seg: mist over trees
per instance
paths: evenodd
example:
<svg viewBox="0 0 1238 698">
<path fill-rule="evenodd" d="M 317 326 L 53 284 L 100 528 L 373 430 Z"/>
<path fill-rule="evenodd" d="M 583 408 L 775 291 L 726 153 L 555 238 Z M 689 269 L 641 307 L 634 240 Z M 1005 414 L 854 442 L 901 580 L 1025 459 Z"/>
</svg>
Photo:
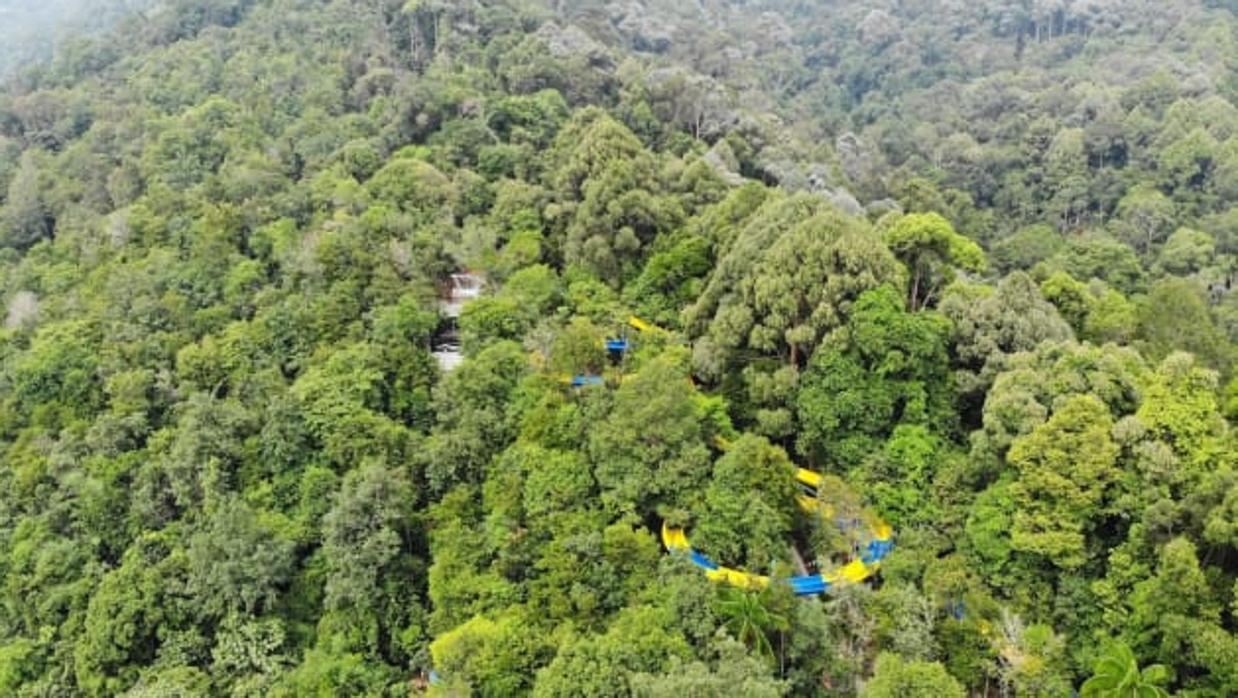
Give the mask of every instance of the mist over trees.
<svg viewBox="0 0 1238 698">
<path fill-rule="evenodd" d="M 427 0 L 238 0 L 0 4 L 0 691 L 11 696 L 1070 696 L 1238 695 L 1238 289 L 1238 22 L 1228 1 L 927 2 Z M 879 577 L 799 598 L 783 578 L 834 572 L 861 556 L 875 520 L 895 530 Z M 761 590 L 719 583 L 659 538 L 665 523 L 716 563 L 775 579 Z M 450 319 L 443 301 L 466 272 L 480 291 Z M 797 466 L 821 474 L 815 503 L 798 501 Z"/>
<path fill-rule="evenodd" d="M 45 64 L 51 61 L 72 61 L 81 59 L 83 53 L 92 52 L 97 46 L 92 39 L 128 20 L 132 20 L 157 6 L 156 0 L 5 0 L 0 6 L 0 78 L 7 79 L 21 69 Z"/>
</svg>

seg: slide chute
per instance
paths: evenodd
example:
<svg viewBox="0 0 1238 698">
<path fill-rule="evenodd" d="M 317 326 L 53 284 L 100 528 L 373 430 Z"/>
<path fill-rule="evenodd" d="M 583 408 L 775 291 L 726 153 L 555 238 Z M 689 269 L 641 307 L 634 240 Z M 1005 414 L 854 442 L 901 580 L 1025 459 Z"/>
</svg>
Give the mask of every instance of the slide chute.
<svg viewBox="0 0 1238 698">
<path fill-rule="evenodd" d="M 840 567 L 825 573 L 790 577 L 785 580 L 797 595 L 816 595 L 826 593 L 837 586 L 862 582 L 874 576 L 879 570 L 882 562 L 893 549 L 893 532 L 890 526 L 882 521 L 864 522 L 853 519 L 837 522 L 842 528 L 862 526 L 866 544 L 860 549 L 858 557 Z M 661 534 L 663 545 L 670 551 L 686 552 L 694 564 L 703 569 L 708 578 L 745 589 L 756 590 L 766 587 L 770 581 L 769 577 L 746 572 L 719 565 L 702 553 L 692 548 L 685 531 L 681 528 L 670 527 L 663 521 Z M 820 473 L 797 468 L 796 479 L 812 495 L 804 493 L 797 496 L 798 504 L 807 511 L 816 512 L 827 518 L 833 517 L 834 512 L 814 496 L 822 481 Z"/>
</svg>

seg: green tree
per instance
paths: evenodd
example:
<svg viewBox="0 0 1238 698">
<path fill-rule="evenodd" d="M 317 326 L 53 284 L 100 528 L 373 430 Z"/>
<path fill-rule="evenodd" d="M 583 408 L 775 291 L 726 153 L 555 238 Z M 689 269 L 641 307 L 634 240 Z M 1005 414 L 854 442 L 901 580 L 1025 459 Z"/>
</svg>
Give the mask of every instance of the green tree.
<svg viewBox="0 0 1238 698">
<path fill-rule="evenodd" d="M 1132 247 L 1118 240 L 1103 235 L 1089 234 L 1071 240 L 1060 250 L 1041 265 L 1037 265 L 1036 270 L 1043 269 L 1046 275 L 1059 270 L 1066 272 L 1076 279 L 1084 281 L 1099 279 L 1121 292 L 1128 295 L 1143 289 L 1145 273 L 1138 256 Z"/>
<path fill-rule="evenodd" d="M 724 625 L 734 638 L 747 646 L 759 655 L 772 660 L 774 656 L 774 648 L 770 641 L 770 634 L 775 631 L 783 631 L 789 627 L 789 620 L 772 607 L 771 601 L 772 597 L 768 592 L 754 592 L 733 588 L 725 588 L 720 591 L 720 595 L 716 605 L 716 611 L 723 620 Z"/>
<path fill-rule="evenodd" d="M 184 623 L 184 607 L 168 594 L 184 576 L 184 553 L 170 550 L 167 538 L 149 533 L 129 549 L 121 565 L 103 578 L 97 591 L 90 599 L 84 618 L 86 631 L 78 637 L 74 655 L 73 669 L 79 687 L 89 695 L 110 695 L 127 689 L 137 681 L 141 668 L 154 660 L 160 637 L 172 628 Z"/>
<path fill-rule="evenodd" d="M 532 695 L 538 698 L 585 695 L 604 697 L 628 696 L 631 692 L 629 682 L 634 674 L 660 673 L 670 668 L 673 659 L 678 658 L 681 662 L 689 656 L 689 648 L 683 637 L 665 627 L 666 617 L 662 611 L 646 606 L 634 606 L 623 611 L 603 635 L 588 637 L 570 637 L 564 641 L 554 659 L 538 672 Z"/>
<path fill-rule="evenodd" d="M 760 437 L 745 435 L 729 445 L 727 452 L 716 462 L 693 533 L 695 545 L 720 561 L 751 569 L 769 569 L 776 562 L 785 558 L 791 530 L 796 517 L 794 468 L 784 451 Z"/>
<path fill-rule="evenodd" d="M 556 216 L 564 222 L 563 256 L 567 262 L 581 264 L 612 284 L 635 277 L 645 250 L 659 233 L 670 229 L 682 220 L 683 212 L 676 199 L 656 194 L 657 171 L 654 158 L 627 128 L 598 109 L 585 109 L 578 113 L 560 132 L 551 151 L 553 179 L 552 184 L 559 197 L 560 210 Z"/>
<path fill-rule="evenodd" d="M 586 318 L 576 317 L 558 333 L 551 349 L 550 366 L 555 372 L 570 376 L 584 374 L 599 375 L 606 364 L 607 358 L 601 330 Z"/>
<path fill-rule="evenodd" d="M 1063 341 L 1072 338 L 1070 327 L 1041 295 L 1033 280 L 1025 273 L 1015 272 L 1002 279 L 995 288 L 956 284 L 945 291 L 939 310 L 954 323 L 954 355 L 959 366 L 958 376 L 961 390 L 965 393 L 974 393 L 988 386 L 1008 355 L 1029 350 L 1046 341 Z"/>
<path fill-rule="evenodd" d="M 283 651 L 288 638 L 281 620 L 277 618 L 255 620 L 233 615 L 227 618 L 218 630 L 214 646 L 211 651 L 212 667 L 219 677 L 219 683 L 229 685 L 234 694 L 248 695 L 267 692 L 280 675 L 286 670 L 289 658 Z"/>
<path fill-rule="evenodd" d="M 1179 228 L 1168 239 L 1158 255 L 1157 266 L 1170 274 L 1187 275 L 1198 272 L 1211 264 L 1215 258 L 1215 243 L 1212 237 L 1204 232 L 1187 228 Z"/>
<path fill-rule="evenodd" d="M 514 417 L 510 416 L 508 403 L 521 379 L 529 370 L 529 362 L 521 347 L 513 342 L 498 342 L 484 349 L 446 377 L 435 389 L 434 402 L 437 424 L 418 457 L 424 460 L 426 480 L 433 492 L 445 492 L 456 484 L 481 482 L 483 467 L 515 437 Z"/>
<path fill-rule="evenodd" d="M 1002 629 L 1003 637 L 999 640 L 1002 680 L 1020 695 L 1033 696 L 1061 696 L 1070 694 L 1070 682 L 1065 657 L 1065 642 L 1049 626 L 1037 624 L 1025 627 L 1020 619 L 1007 613 L 1003 615 Z"/>
<path fill-rule="evenodd" d="M 642 698 L 674 698 L 682 696 L 718 696 L 732 694 L 762 698 L 777 698 L 788 694 L 790 686 L 769 676 L 768 664 L 749 655 L 741 644 L 728 640 L 719 643 L 716 660 L 713 665 L 698 661 L 680 665 L 673 662 L 666 672 L 659 674 L 635 673 L 630 680 L 633 695 Z"/>
<path fill-rule="evenodd" d="M 13 177 L 8 183 L 8 191 L 3 200 L 4 205 L 0 212 L 0 245 L 24 249 L 51 235 L 55 226 L 55 220 L 45 201 L 44 185 L 41 181 L 40 169 L 41 153 L 34 149 L 23 154 Z"/>
<path fill-rule="evenodd" d="M 945 318 L 934 313 L 911 313 L 904 309 L 900 293 L 890 285 L 862 294 L 852 305 L 846 327 L 830 335 L 816 353 L 803 376 L 796 404 L 801 428 L 796 448 L 814 461 L 854 466 L 879 447 L 880 443 L 901 425 L 921 425 L 937 433 L 950 434 L 954 421 L 954 393 L 946 347 L 950 327 Z"/>
<path fill-rule="evenodd" d="M 954 266 L 973 272 L 980 272 L 985 266 L 984 252 L 976 243 L 957 233 L 946 219 L 935 213 L 907 214 L 897 220 L 884 231 L 884 241 L 890 249 L 908 269 L 910 278 L 908 308 L 913 311 L 930 304 L 937 292 L 952 280 Z"/>
<path fill-rule="evenodd" d="M 1087 534 L 1096 527 L 1105 502 L 1106 490 L 1118 477 L 1116 462 L 1118 448 L 1111 438 L 1112 420 L 1103 402 L 1089 394 L 1070 398 L 1056 408 L 1047 422 L 1012 443 L 1007 459 L 1019 474 L 1011 489 L 1018 509 L 1013 521 L 1012 542 L 1014 549 L 1045 556 L 1057 566 L 1067 569 L 1076 569 L 1088 559 Z"/>
<path fill-rule="evenodd" d="M 597 422 L 588 432 L 587 452 L 600 488 L 602 504 L 608 509 L 617 512 L 630 511 L 645 515 L 664 505 L 683 506 L 699 495 L 698 487 L 710 471 L 709 440 L 715 432 L 705 405 L 690 381 L 682 352 L 673 355 L 669 352 L 646 364 L 638 373 L 625 379 L 614 395 L 607 418 Z"/>
<path fill-rule="evenodd" d="M 1069 230 L 1079 225 L 1090 206 L 1088 179 L 1088 158 L 1085 148 L 1085 130 L 1080 128 L 1067 128 L 1059 131 L 1053 139 L 1045 156 L 1048 183 L 1052 193 L 1046 207 L 1048 213 L 1052 213 L 1061 231 Z"/>
<path fill-rule="evenodd" d="M 697 303 L 687 311 L 688 323 L 696 335 L 705 335 L 695 344 L 695 370 L 709 377 L 718 377 L 732 352 L 745 349 L 777 356 L 794 365 L 801 365 L 809 358 L 824 335 L 845 322 L 851 303 L 861 294 L 886 282 L 901 283 L 901 273 L 894 257 L 865 222 L 847 216 L 814 197 L 800 195 L 789 197 L 774 197 L 753 214 L 729 248 L 723 251 L 715 270 Z"/>
<path fill-rule="evenodd" d="M 328 612 L 348 615 L 346 628 L 351 636 L 345 643 L 358 650 L 376 652 L 406 629 L 416 601 L 408 595 L 412 571 L 408 554 L 414 533 L 408 511 L 413 498 L 407 479 L 400 471 L 369 464 L 348 473 L 331 510 L 323 517 L 323 552 L 328 564 L 325 582 L 324 604 Z"/>
<path fill-rule="evenodd" d="M 1165 187 L 1176 194 L 1188 196 L 1204 189 L 1213 169 L 1215 155 L 1220 148 L 1216 139 L 1201 126 L 1193 130 L 1166 147 L 1158 155 L 1158 165 Z"/>
<path fill-rule="evenodd" d="M 1138 344 L 1144 353 L 1154 359 L 1160 359 L 1177 349 L 1192 352 L 1208 365 L 1227 374 L 1232 360 L 1232 350 L 1227 340 L 1217 328 L 1206 305 L 1203 292 L 1197 283 L 1184 279 L 1166 278 L 1156 283 L 1148 295 L 1137 304 Z"/>
<path fill-rule="evenodd" d="M 624 288 L 624 300 L 633 305 L 641 317 L 663 326 L 676 326 L 680 321 L 679 314 L 682 309 L 694 301 L 699 294 L 701 285 L 712 266 L 709 242 L 704 237 L 692 236 L 683 239 L 669 249 L 652 254 L 639 276 Z"/>
<path fill-rule="evenodd" d="M 1119 203 L 1117 212 L 1121 226 L 1120 234 L 1145 255 L 1151 255 L 1155 245 L 1161 242 L 1169 235 L 1175 216 L 1173 202 L 1155 188 L 1147 186 L 1134 187 Z"/>
<path fill-rule="evenodd" d="M 366 184 L 366 189 L 373 198 L 380 202 L 390 204 L 418 217 L 419 221 L 426 222 L 446 214 L 450 215 L 459 195 L 451 181 L 435 167 L 410 155 L 399 153 L 376 173 Z"/>
<path fill-rule="evenodd" d="M 514 695 L 526 692 L 532 687 L 536 668 L 547 660 L 551 649 L 524 619 L 513 615 L 495 621 L 479 616 L 438 637 L 430 646 L 436 670 L 449 681 L 462 681 L 480 693 L 486 695 Z"/>
<path fill-rule="evenodd" d="M 858 693 L 863 698 L 925 698 L 954 697 L 961 698 L 966 694 L 963 687 L 939 662 L 906 661 L 894 654 L 882 653 L 877 659 L 873 676 Z"/>
<path fill-rule="evenodd" d="M 1058 231 L 1047 225 L 1033 225 L 1021 229 L 994 244 L 991 251 L 991 257 L 999 271 L 1003 274 L 1018 270 L 1029 270 L 1037 264 L 1051 257 L 1066 245 L 1066 241 Z"/>
<path fill-rule="evenodd" d="M 227 501 L 214 512 L 207 527 L 192 537 L 188 549 L 189 574 L 188 587 L 200 612 L 210 617 L 221 618 L 233 613 L 257 614 L 274 606 L 279 595 L 278 590 L 289 580 L 292 564 L 292 542 L 277 539 L 262 527 L 249 507 L 238 501 Z"/>
<path fill-rule="evenodd" d="M 1170 694 L 1160 686 L 1168 680 L 1168 671 L 1164 666 L 1157 664 L 1150 665 L 1140 669 L 1134 655 L 1128 647 L 1119 643 L 1114 643 L 1106 651 L 1094 666 L 1092 677 L 1085 681 L 1080 690 L 1080 694 L 1086 698 L 1163 698 Z"/>
</svg>

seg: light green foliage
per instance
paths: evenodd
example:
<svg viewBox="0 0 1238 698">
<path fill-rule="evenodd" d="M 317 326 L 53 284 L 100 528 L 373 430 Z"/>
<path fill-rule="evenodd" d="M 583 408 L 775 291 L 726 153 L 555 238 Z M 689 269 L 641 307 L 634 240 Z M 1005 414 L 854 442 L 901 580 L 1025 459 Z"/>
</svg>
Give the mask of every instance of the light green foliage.
<svg viewBox="0 0 1238 698">
<path fill-rule="evenodd" d="M 1014 548 L 1011 539 L 1012 520 L 1017 507 L 1011 488 L 1011 478 L 1005 478 L 991 485 L 977 496 L 967 519 L 965 527 L 966 543 L 965 548 L 977 567 L 977 571 L 996 584 L 1003 586 L 1008 585 L 1009 565 Z"/>
<path fill-rule="evenodd" d="M 950 441 L 922 425 L 901 424 L 896 426 L 882 448 L 867 455 L 859 466 L 849 470 L 849 476 L 865 493 L 874 507 L 890 524 L 902 528 L 920 523 L 931 524 L 942 514 L 935 504 L 932 488 L 938 475 L 960 459 L 961 454 L 951 450 Z"/>
<path fill-rule="evenodd" d="M 1071 343 L 1044 343 L 1033 352 L 1017 354 L 1011 357 L 1005 371 L 998 375 L 987 395 L 981 417 L 982 429 L 971 436 L 973 458 L 1003 456 L 1015 438 L 1029 434 L 1046 420 L 1060 402 L 1075 396 L 1090 395 L 1102 400 L 1114 420 L 1134 413 L 1141 405 L 1140 401 L 1150 377 L 1146 363 L 1135 350 L 1111 346 L 1101 347 Z"/>
<path fill-rule="evenodd" d="M 948 221 L 936 213 L 913 213 L 898 219 L 884 231 L 883 238 L 888 247 L 908 269 L 910 280 L 908 307 L 912 311 L 930 304 L 942 286 L 952 281 L 954 266 L 972 272 L 980 272 L 985 266 L 984 252 L 976 243 L 956 233 Z"/>
<path fill-rule="evenodd" d="M 1190 652 L 1199 643 L 1208 642 L 1210 633 L 1200 632 L 1204 628 L 1217 625 L 1222 611 L 1200 566 L 1194 544 L 1183 538 L 1176 538 L 1163 547 L 1154 576 L 1136 584 L 1131 600 L 1133 635 L 1140 640 L 1142 646 L 1154 649 L 1156 655 L 1166 661 L 1174 661 L 1181 652 Z M 1218 676 L 1228 672 L 1218 671 Z"/>
<path fill-rule="evenodd" d="M 386 667 L 369 662 L 361 654 L 336 654 L 311 648 L 295 670 L 284 675 L 268 695 L 274 698 L 298 698 L 305 696 L 316 698 L 329 698 L 340 695 L 380 695 L 392 681 L 393 676 Z"/>
<path fill-rule="evenodd" d="M 630 694 L 629 682 L 631 675 L 639 673 L 658 673 L 670 668 L 672 658 L 685 659 L 689 649 L 684 639 L 666 628 L 664 615 L 656 609 L 645 606 L 636 606 L 625 611 L 605 633 L 592 638 L 570 637 L 564 641 L 551 663 L 538 672 L 532 695 L 539 697 L 572 696 L 583 694 L 595 696 L 625 696 Z"/>
<path fill-rule="evenodd" d="M 885 653 L 878 657 L 873 677 L 858 694 L 863 698 L 960 698 L 965 695 L 964 689 L 938 662 L 905 661 L 897 655 Z"/>
<path fill-rule="evenodd" d="M 1013 549 L 1045 556 L 1061 568 L 1074 569 L 1087 560 L 1086 534 L 1094 527 L 1108 487 L 1118 475 L 1115 462 L 1118 450 L 1110 437 L 1112 421 L 1104 403 L 1090 395 L 1068 398 L 1044 424 L 1012 442 L 1007 458 L 1019 475 L 1010 489 L 1018 509 L 1013 521 L 1011 541 Z"/>
<path fill-rule="evenodd" d="M 600 329 L 587 319 L 578 317 L 574 319 L 558 333 L 551 348 L 550 367 L 555 373 L 570 376 L 583 375 L 598 375 L 607 363 L 603 334 Z"/>
<path fill-rule="evenodd" d="M 206 529 L 192 537 L 188 551 L 189 573 L 188 586 L 199 602 L 203 613 L 222 618 L 232 613 L 258 614 L 274 605 L 278 596 L 277 588 L 286 583 L 290 574 L 292 550 L 290 542 L 277 540 L 257 521 L 253 512 L 241 502 L 225 502 L 213 515 Z"/>
<path fill-rule="evenodd" d="M 1171 191 L 1197 189 L 1203 185 L 1213 165 L 1213 158 L 1219 145 L 1215 138 L 1202 126 L 1194 129 L 1166 147 L 1160 152 L 1158 165 L 1163 175 L 1165 187 Z"/>
<path fill-rule="evenodd" d="M 392 205 L 417 217 L 419 221 L 428 221 L 432 218 L 451 214 L 451 208 L 458 196 L 451 181 L 433 166 L 413 157 L 397 157 L 376 172 L 366 184 L 366 190 L 375 200 Z"/>
<path fill-rule="evenodd" d="M 668 250 L 654 253 L 638 277 L 625 287 L 624 296 L 637 310 L 640 316 L 660 325 L 672 327 L 679 323 L 679 311 L 694 300 L 699 294 L 702 281 L 711 268 L 710 250 L 708 241 L 704 237 L 693 236 L 684 238 Z"/>
<path fill-rule="evenodd" d="M 1137 323 L 1137 306 L 1116 290 L 1099 286 L 1089 285 L 1091 300 L 1088 314 L 1079 337 L 1099 344 L 1111 342 L 1128 344 L 1135 334 Z"/>
<path fill-rule="evenodd" d="M 1001 678 L 1005 684 L 1013 688 L 1020 695 L 1052 697 L 1070 695 L 1070 684 L 1065 655 L 1065 642 L 1048 626 L 1038 624 L 1024 627 L 1019 618 L 1006 614 L 1002 620 L 1002 638 L 1000 642 Z"/>
<path fill-rule="evenodd" d="M 922 595 L 914 586 L 891 584 L 877 591 L 874 598 L 877 608 L 875 615 L 878 625 L 878 637 L 900 657 L 915 660 L 931 660 L 938 655 L 934 634 L 934 627 L 937 613 L 930 599 Z"/>
<path fill-rule="evenodd" d="M 33 149 L 23 154 L 12 178 L 8 183 L 7 192 L 4 198 L 4 207 L 0 211 L 0 245 L 24 249 L 52 234 L 55 222 L 46 204 L 40 181 L 39 165 L 42 153 Z"/>
<path fill-rule="evenodd" d="M 227 673 L 229 680 L 234 682 L 232 689 L 234 693 L 244 695 L 266 692 L 274 680 L 289 663 L 291 659 L 282 652 L 287 637 L 280 619 L 256 620 L 245 620 L 237 616 L 230 616 L 220 627 L 211 655 L 215 666 Z"/>
<path fill-rule="evenodd" d="M 748 655 L 741 645 L 731 642 L 722 642 L 719 647 L 717 659 L 713 666 L 700 661 L 678 666 L 672 659 L 671 667 L 663 674 L 634 674 L 630 680 L 633 695 L 643 698 L 679 698 L 683 696 L 718 696 L 735 694 L 757 698 L 777 698 L 788 694 L 789 686 L 769 676 L 766 664 Z"/>
<path fill-rule="evenodd" d="M 1087 698 L 1161 698 L 1169 694 L 1161 686 L 1168 678 L 1168 672 L 1163 665 L 1154 664 L 1140 669 L 1133 654 L 1129 648 L 1119 643 L 1115 643 L 1109 647 L 1104 655 L 1096 663 L 1093 677 L 1084 682 L 1079 693 Z"/>
<path fill-rule="evenodd" d="M 152 669 L 145 672 L 137 684 L 121 695 L 128 698 L 205 698 L 211 694 L 211 682 L 209 676 L 196 668 L 185 666 L 172 666 L 174 667 Z"/>
<path fill-rule="evenodd" d="M 1151 187 L 1141 186 L 1132 189 L 1118 204 L 1118 213 L 1121 236 L 1145 255 L 1151 255 L 1155 246 L 1164 241 L 1170 232 L 1175 215 L 1173 202 L 1159 191 Z"/>
<path fill-rule="evenodd" d="M 550 145 L 558 128 L 569 118 L 570 110 L 561 93 L 551 89 L 527 95 L 505 95 L 492 104 L 487 115 L 488 126 L 498 135 L 514 143 L 540 148 Z"/>
<path fill-rule="evenodd" d="M 412 491 L 401 472 L 369 464 L 349 473 L 331 509 L 323 518 L 323 551 L 329 562 L 325 581 L 324 606 L 329 611 L 353 616 L 351 644 L 357 649 L 370 651 L 391 650 L 382 644 L 392 642 L 394 636 L 405 629 L 413 600 L 388 588 L 389 581 L 411 573 L 407 551 L 410 525 L 408 509 L 412 501 Z"/>
<path fill-rule="evenodd" d="M 1202 270 L 1213 262 L 1215 251 L 1215 241 L 1211 236 L 1204 232 L 1187 228 L 1179 228 L 1167 240 L 1158 257 L 1157 265 L 1168 273 L 1178 275 L 1188 275 Z"/>
<path fill-rule="evenodd" d="M 33 680 L 39 675 L 41 668 L 41 659 L 38 655 L 36 644 L 28 639 L 19 638 L 0 647 L 0 688 L 14 694 L 23 684 Z"/>
<path fill-rule="evenodd" d="M 1046 300 L 1050 301 L 1069 324 L 1078 338 L 1100 344 L 1109 342 L 1128 343 L 1133 336 L 1136 323 L 1136 306 L 1115 290 L 1108 287 L 1101 281 L 1094 278 L 1090 284 L 1083 284 L 1063 271 L 1057 271 L 1041 283 L 1040 289 Z"/>
<path fill-rule="evenodd" d="M 152 535 L 140 541 L 129 550 L 122 565 L 101 580 L 98 592 L 91 599 L 86 614 L 88 632 L 79 637 L 74 655 L 74 667 L 77 680 L 83 689 L 91 695 L 106 695 L 124 690 L 136 681 L 139 667 L 153 660 L 160 626 L 169 621 L 175 623 L 178 604 L 168 597 L 169 583 L 183 577 L 185 565 L 182 554 L 168 555 L 166 544 Z"/>
<path fill-rule="evenodd" d="M 527 692 L 532 684 L 535 667 L 543 661 L 547 649 L 537 636 L 527 632 L 528 626 L 521 618 L 513 616 L 494 621 L 478 615 L 466 623 L 438 637 L 430 647 L 436 669 L 450 681 L 462 681 L 482 695 L 512 695 Z"/>
<path fill-rule="evenodd" d="M 511 275 L 496 295 L 483 297 L 466 303 L 458 320 L 462 349 L 468 355 L 475 355 L 489 344 L 504 340 L 518 340 L 557 303 L 562 292 L 559 281 L 553 270 L 543 265 L 530 265 Z"/>
<path fill-rule="evenodd" d="M 1069 323 L 1077 336 L 1081 334 L 1088 318 L 1090 295 L 1086 285 L 1076 280 L 1065 272 L 1059 271 L 1054 273 L 1039 286 L 1045 299 L 1054 305 L 1063 319 Z"/>
<path fill-rule="evenodd" d="M 393 460 L 400 459 L 411 435 L 403 426 L 384 413 L 390 390 L 393 386 L 384 380 L 381 353 L 368 343 L 358 343 L 341 348 L 307 370 L 291 388 L 292 395 L 296 398 L 310 432 L 322 446 L 327 457 L 337 464 L 351 464 L 367 457 L 378 457 Z"/>
<path fill-rule="evenodd" d="M 484 297 L 469 302 L 462 311 L 459 320 L 460 335 L 462 347 L 467 354 L 474 355 L 488 344 L 498 341 L 509 341 L 519 339 L 528 329 L 532 313 L 515 298 L 507 297 Z"/>
<path fill-rule="evenodd" d="M 636 527 L 626 518 L 609 525 L 601 525 L 600 516 L 587 514 L 564 518 L 556 528 L 554 539 L 538 550 L 538 557 L 533 563 L 539 574 L 529 585 L 530 604 L 537 616 L 557 620 L 577 618 L 590 623 L 629 607 L 639 591 L 652 580 L 660 551 L 654 536 L 644 528 Z"/>
<path fill-rule="evenodd" d="M 1149 479 L 1178 496 L 1183 496 L 1200 485 L 1206 472 L 1231 461 L 1226 438 L 1230 430 L 1219 412 L 1216 396 L 1216 375 L 1200 366 L 1190 355 L 1178 353 L 1167 358 L 1159 365 L 1148 386 L 1143 401 L 1135 415 L 1140 426 L 1147 430 L 1146 438 L 1159 440 L 1172 453 L 1168 472 L 1161 467 L 1149 468 Z"/>
<path fill-rule="evenodd" d="M 723 370 L 730 353 L 743 348 L 778 357 L 797 366 L 807 360 L 826 333 L 844 323 L 851 303 L 865 291 L 889 281 L 899 283 L 902 276 L 894 257 L 867 223 L 850 217 L 811 196 L 775 197 L 754 212 L 733 243 L 720 256 L 718 265 L 696 304 L 686 313 L 690 325 L 702 336 L 695 349 L 696 370 L 713 377 Z"/>
<path fill-rule="evenodd" d="M 1146 273 L 1143 269 L 1136 253 L 1131 247 L 1115 239 L 1100 235 L 1086 235 L 1080 238 L 1071 239 L 1059 252 L 1035 268 L 1045 270 L 1046 274 L 1056 271 L 1064 271 L 1078 280 L 1085 281 L 1100 279 L 1124 294 L 1130 294 L 1143 288 Z"/>
<path fill-rule="evenodd" d="M 507 412 L 507 403 L 521 378 L 529 369 L 527 357 L 518 345 L 510 342 L 499 342 L 485 349 L 447 377 L 436 389 L 434 405 L 437 419 L 436 429 L 418 457 L 425 459 L 426 477 L 432 489 L 444 493 L 457 483 L 480 481 L 482 467 L 514 437 L 514 425 Z"/>
<path fill-rule="evenodd" d="M 434 610 L 429 617 L 428 631 L 436 635 L 463 624 L 475 615 L 503 606 L 511 593 L 511 586 L 486 566 L 494 552 L 480 543 L 478 532 L 481 526 L 476 490 L 460 487 L 443 497 L 430 513 L 434 527 L 429 539 L 433 562 L 428 571 L 428 598 Z"/>
<path fill-rule="evenodd" d="M 788 629 L 790 620 L 777 609 L 777 589 L 767 589 L 760 592 L 751 592 L 734 588 L 728 588 L 721 591 L 714 610 L 722 620 L 724 626 L 736 640 L 742 643 L 759 656 L 772 659 L 774 655 L 774 649 L 769 636 L 774 632 Z"/>
<path fill-rule="evenodd" d="M 1053 306 L 1044 300 L 1032 279 L 1022 272 L 1015 272 L 1002 279 L 994 289 L 961 284 L 956 284 L 945 291 L 940 307 L 941 312 L 954 323 L 953 353 L 959 369 L 957 376 L 961 390 L 966 393 L 973 393 L 988 387 L 1008 355 L 1029 350 L 1046 341 L 1063 341 L 1073 337 L 1070 328 Z"/>
<path fill-rule="evenodd" d="M 30 348 L 16 359 L 11 374 L 12 393 L 10 399 L 21 405 L 50 426 L 54 426 L 58 417 L 63 414 L 66 419 L 80 411 L 88 411 L 100 404 L 100 386 L 97 379 L 98 357 L 87 349 L 81 339 L 91 336 L 91 328 L 85 323 L 48 325 L 39 331 L 31 343 Z"/>
</svg>

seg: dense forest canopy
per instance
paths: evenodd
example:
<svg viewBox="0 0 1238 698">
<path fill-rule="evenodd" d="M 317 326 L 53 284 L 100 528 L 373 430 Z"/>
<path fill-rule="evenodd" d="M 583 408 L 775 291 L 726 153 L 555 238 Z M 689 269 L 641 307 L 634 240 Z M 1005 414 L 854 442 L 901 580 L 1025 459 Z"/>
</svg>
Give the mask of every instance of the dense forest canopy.
<svg viewBox="0 0 1238 698">
<path fill-rule="evenodd" d="M 8 77 L 20 69 L 47 63 L 55 57 L 62 60 L 79 50 L 89 37 L 109 30 L 124 22 L 146 20 L 142 13 L 155 7 L 155 0 L 1 0 L 0 5 L 0 77 Z"/>
<path fill-rule="evenodd" d="M 1238 694 L 1238 289 L 1238 22 L 1232 2 L 1191 0 L 926 1 L 674 0 L 120 0 L 0 4 L 0 475 L 0 694 L 18 696 L 716 696 L 1230 696 Z M 876 520 L 890 524 L 894 543 L 877 577 L 801 598 L 781 579 L 854 565 Z M 684 553 L 663 549 L 667 530 L 687 531 L 702 557 L 775 580 L 762 590 L 714 582 Z M 466 272 L 485 286 L 456 313 L 444 300 Z M 449 334 L 463 361 L 436 361 Z M 797 466 L 820 476 L 809 497 Z"/>
</svg>

